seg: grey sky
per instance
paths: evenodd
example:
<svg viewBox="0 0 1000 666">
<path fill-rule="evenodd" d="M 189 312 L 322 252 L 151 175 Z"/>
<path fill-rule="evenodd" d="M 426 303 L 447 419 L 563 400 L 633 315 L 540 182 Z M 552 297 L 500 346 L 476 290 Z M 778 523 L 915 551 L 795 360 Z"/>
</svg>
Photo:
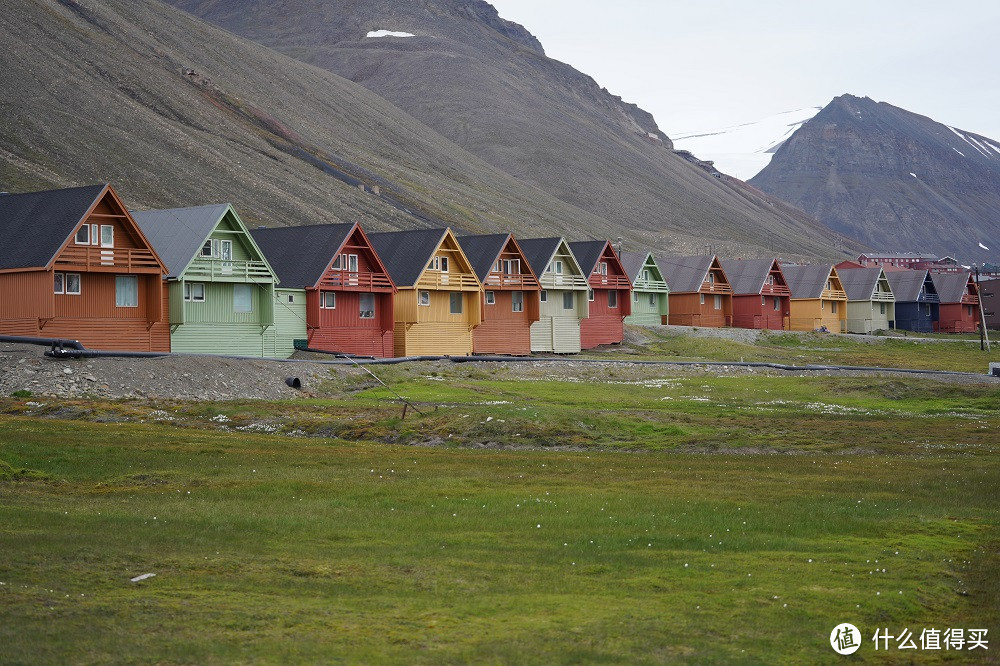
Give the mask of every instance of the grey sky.
<svg viewBox="0 0 1000 666">
<path fill-rule="evenodd" d="M 539 38 L 550 57 L 569 63 L 614 93 L 654 114 L 659 125 L 668 135 L 751 122 L 780 112 L 825 104 L 843 92 L 870 97 L 1000 141 L 1000 4 L 994 0 L 847 0 L 822 4 L 791 0 L 723 0 L 714 2 L 635 0 L 600 2 L 589 0 L 490 0 L 504 18 L 521 23 Z"/>
</svg>

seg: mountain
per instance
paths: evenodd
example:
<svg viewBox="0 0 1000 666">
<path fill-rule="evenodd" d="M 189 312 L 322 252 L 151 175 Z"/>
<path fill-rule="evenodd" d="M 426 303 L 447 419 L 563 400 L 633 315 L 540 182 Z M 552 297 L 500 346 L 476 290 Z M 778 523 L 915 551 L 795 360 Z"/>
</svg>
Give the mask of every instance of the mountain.
<svg viewBox="0 0 1000 666">
<path fill-rule="evenodd" d="M 801 126 L 820 111 L 821 107 L 809 107 L 773 115 L 758 121 L 719 129 L 678 134 L 673 136 L 675 148 L 689 151 L 701 158 L 713 161 L 715 168 L 724 173 L 742 180 L 749 180 L 767 166 L 776 150 Z"/>
<path fill-rule="evenodd" d="M 886 103 L 844 94 L 833 100 L 780 147 L 766 168 L 748 182 L 803 209 L 835 230 L 880 250 L 928 252 L 954 256 L 963 261 L 997 261 L 1000 251 L 1000 141 L 955 128 Z"/>
<path fill-rule="evenodd" d="M 747 254 L 779 251 L 792 254 L 834 256 L 843 242 L 806 215 L 732 179 L 721 177 L 691 155 L 679 155 L 649 113 L 607 92 L 590 77 L 545 55 L 543 46 L 526 28 L 501 18 L 494 7 L 481 0 L 328 0 L 308 3 L 292 0 L 167 0 L 173 4 L 230 31 L 306 63 L 336 73 L 367 88 L 474 155 L 523 183 L 607 222 L 602 226 L 581 223 L 575 237 L 624 236 L 629 240 L 670 251 L 692 251 L 711 244 L 720 252 Z"/>
</svg>

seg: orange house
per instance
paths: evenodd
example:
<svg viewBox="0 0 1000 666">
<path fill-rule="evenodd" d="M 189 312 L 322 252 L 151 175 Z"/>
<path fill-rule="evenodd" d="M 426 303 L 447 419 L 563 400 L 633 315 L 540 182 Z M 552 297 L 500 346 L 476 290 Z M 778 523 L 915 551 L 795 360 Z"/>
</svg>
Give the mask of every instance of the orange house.
<svg viewBox="0 0 1000 666">
<path fill-rule="evenodd" d="M 715 255 L 705 256 L 660 256 L 656 258 L 669 289 L 669 314 L 665 323 L 673 325 L 711 327 L 731 326 L 732 322 L 732 289 L 719 259 Z"/>
<path fill-rule="evenodd" d="M 101 185 L 0 196 L 0 295 L 0 334 L 79 340 L 86 348 L 134 351 L 170 351 L 168 305 L 163 276 L 168 272 L 112 187 Z"/>
<path fill-rule="evenodd" d="M 510 233 L 459 237 L 458 241 L 483 285 L 484 290 L 481 297 L 482 323 L 473 330 L 473 354 L 503 354 L 528 356 L 531 352 L 530 333 L 531 324 L 539 320 L 540 287 L 537 279 L 517 242 Z"/>
</svg>

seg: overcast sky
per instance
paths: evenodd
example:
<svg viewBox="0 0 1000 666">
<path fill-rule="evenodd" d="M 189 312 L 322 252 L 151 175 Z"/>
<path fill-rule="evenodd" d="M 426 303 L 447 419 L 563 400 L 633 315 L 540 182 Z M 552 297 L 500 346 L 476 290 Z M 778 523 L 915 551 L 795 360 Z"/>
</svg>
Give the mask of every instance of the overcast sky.
<svg viewBox="0 0 1000 666">
<path fill-rule="evenodd" d="M 503 17 L 522 24 L 540 40 L 549 56 L 572 65 L 614 93 L 654 114 L 661 130 L 671 135 L 756 121 L 776 113 L 812 106 L 824 106 L 833 98 L 844 93 L 870 97 L 1000 141 L 1000 3 L 995 0 L 845 0 L 825 4 L 788 0 L 717 0 L 713 2 L 654 0 L 490 0 Z"/>
</svg>

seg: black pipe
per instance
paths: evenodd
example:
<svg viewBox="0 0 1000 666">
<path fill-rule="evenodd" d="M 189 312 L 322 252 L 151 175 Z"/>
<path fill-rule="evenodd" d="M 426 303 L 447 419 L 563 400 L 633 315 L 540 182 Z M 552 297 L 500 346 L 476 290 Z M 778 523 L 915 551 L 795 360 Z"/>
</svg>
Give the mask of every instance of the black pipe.
<svg viewBox="0 0 1000 666">
<path fill-rule="evenodd" d="M 79 349 L 54 348 L 44 352 L 44 356 L 55 358 L 107 358 L 111 357 L 132 358 L 158 358 L 173 355 L 167 352 L 112 351 Z"/>
<path fill-rule="evenodd" d="M 12 336 L 0 335 L 0 342 L 4 342 L 24 344 L 31 344 L 44 346 L 75 349 L 78 350 L 85 350 L 85 347 L 77 340 L 71 340 L 51 338 L 45 338 L 22 336 Z"/>
</svg>

